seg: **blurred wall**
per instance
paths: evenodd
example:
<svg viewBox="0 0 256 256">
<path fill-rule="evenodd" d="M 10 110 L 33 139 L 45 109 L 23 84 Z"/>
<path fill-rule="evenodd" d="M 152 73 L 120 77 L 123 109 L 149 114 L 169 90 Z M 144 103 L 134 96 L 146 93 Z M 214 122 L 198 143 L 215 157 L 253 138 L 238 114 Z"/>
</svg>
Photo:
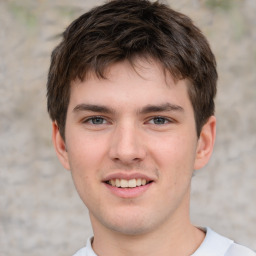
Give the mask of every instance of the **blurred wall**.
<svg viewBox="0 0 256 256">
<path fill-rule="evenodd" d="M 59 41 L 58 36 L 71 21 L 100 1 L 84 0 L 22 0 L 0 0 L 0 176 L 0 256 L 71 255 L 78 249 L 84 246 L 86 240 L 91 231 L 87 210 L 79 199 L 72 182 L 70 173 L 62 168 L 58 162 L 51 141 L 51 124 L 46 111 L 45 87 L 51 51 Z M 217 231 L 235 240 L 256 250 L 256 43 L 256 0 L 169 0 L 170 5 L 175 9 L 189 15 L 207 36 L 217 59 L 219 75 L 219 86 L 217 100 L 217 140 L 213 156 L 207 167 L 197 172 L 193 179 L 192 194 L 191 216 L 194 223 L 200 226 L 210 226 Z"/>
</svg>

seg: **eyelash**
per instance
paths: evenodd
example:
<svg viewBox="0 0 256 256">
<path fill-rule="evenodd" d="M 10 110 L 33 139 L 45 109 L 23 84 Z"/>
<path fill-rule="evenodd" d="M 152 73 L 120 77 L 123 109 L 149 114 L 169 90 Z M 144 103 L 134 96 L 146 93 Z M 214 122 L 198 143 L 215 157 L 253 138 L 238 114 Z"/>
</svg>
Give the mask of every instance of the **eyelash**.
<svg viewBox="0 0 256 256">
<path fill-rule="evenodd" d="M 151 118 L 150 118 L 148 122 L 149 124 L 151 121 L 155 122 L 153 121 L 157 119 L 161 119 L 161 120 L 165 122 L 163 123 L 159 123 L 161 124 L 152 123 L 155 125 L 164 125 L 169 123 L 173 123 L 175 121 L 173 120 L 172 119 L 161 116 L 156 116 Z"/>
<path fill-rule="evenodd" d="M 172 119 L 161 116 L 153 116 L 155 117 L 151 117 L 146 123 L 149 123 L 155 125 L 164 125 L 170 123 L 174 123 L 174 120 Z M 102 125 L 107 123 L 108 122 L 105 117 L 99 116 L 92 116 L 90 117 L 89 117 L 82 121 L 82 123 L 87 123 L 93 125 Z M 163 123 L 159 123 L 157 124 L 153 121 L 156 121 L 156 119 L 160 119 L 165 122 Z M 94 122 L 92 121 L 97 119 L 101 119 L 102 123 L 92 123 Z M 154 123 L 151 123 L 152 122 Z"/>
<path fill-rule="evenodd" d="M 88 123 L 92 125 L 101 125 L 106 123 L 107 121 L 104 117 L 100 116 L 94 116 L 87 118 L 84 120 L 83 119 L 83 123 Z M 98 124 L 94 123 L 93 124 L 93 120 L 95 120 L 96 119 L 102 119 L 103 123 Z"/>
</svg>

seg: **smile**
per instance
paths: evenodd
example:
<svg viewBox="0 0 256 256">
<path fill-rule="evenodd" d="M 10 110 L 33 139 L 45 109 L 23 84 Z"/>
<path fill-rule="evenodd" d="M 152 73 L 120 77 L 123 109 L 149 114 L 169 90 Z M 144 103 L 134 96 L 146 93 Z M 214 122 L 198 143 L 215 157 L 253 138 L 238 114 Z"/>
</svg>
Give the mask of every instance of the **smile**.
<svg viewBox="0 0 256 256">
<path fill-rule="evenodd" d="M 128 179 L 130 180 L 122 179 L 112 179 L 106 182 L 108 184 L 114 187 L 123 188 L 133 188 L 143 186 L 151 182 L 144 179 L 139 178 L 137 179 Z"/>
</svg>

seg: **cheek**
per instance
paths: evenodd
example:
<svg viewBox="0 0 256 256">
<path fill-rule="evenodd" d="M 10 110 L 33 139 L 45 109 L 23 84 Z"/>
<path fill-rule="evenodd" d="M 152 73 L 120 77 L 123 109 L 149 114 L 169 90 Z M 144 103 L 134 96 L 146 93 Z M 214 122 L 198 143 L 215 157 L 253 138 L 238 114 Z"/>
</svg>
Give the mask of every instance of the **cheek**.
<svg viewBox="0 0 256 256">
<path fill-rule="evenodd" d="M 86 135 L 76 133 L 76 136 L 72 136 L 67 140 L 67 144 L 69 160 L 71 166 L 71 170 L 76 171 L 82 171 L 86 173 L 94 167 L 96 168 L 98 164 L 100 164 L 101 160 L 104 156 L 105 155 L 105 151 L 104 142 L 100 139 L 94 136 L 84 136 Z"/>
<path fill-rule="evenodd" d="M 196 146 L 194 142 L 186 137 L 180 136 L 170 136 L 161 142 L 163 143 L 155 143 L 154 149 L 153 147 L 154 153 L 152 153 L 155 162 L 159 171 L 159 176 L 161 180 L 165 186 L 165 192 L 169 198 L 180 193 L 177 191 L 182 191 L 186 190 L 189 186 L 193 172 L 193 168 L 194 164 Z"/>
<path fill-rule="evenodd" d="M 99 155 L 94 153 L 97 152 L 95 148 L 91 148 L 86 144 L 80 142 L 76 144 L 78 146 L 69 148 L 69 160 L 71 169 L 71 173 L 74 184 L 79 195 L 82 200 L 87 207 L 94 201 L 98 199 L 97 193 L 92 193 L 96 190 L 99 179 L 97 170 L 99 169 L 98 163 L 98 159 Z"/>
<path fill-rule="evenodd" d="M 100 179 L 99 174 L 100 174 L 99 170 L 101 169 L 104 156 L 104 149 L 103 145 L 99 145 L 98 141 L 92 137 L 91 138 L 80 135 L 77 132 L 77 135 L 72 137 L 67 138 L 67 144 L 68 156 L 72 177 L 76 188 L 80 196 L 84 200 L 89 196 L 90 192 Z"/>
<path fill-rule="evenodd" d="M 152 144 L 151 151 L 154 158 L 158 165 L 167 168 L 175 168 L 175 170 L 187 170 L 193 168 L 194 160 L 195 158 L 196 146 L 195 142 L 192 141 L 184 136 L 168 136 L 160 141 L 158 140 L 153 141 Z"/>
</svg>

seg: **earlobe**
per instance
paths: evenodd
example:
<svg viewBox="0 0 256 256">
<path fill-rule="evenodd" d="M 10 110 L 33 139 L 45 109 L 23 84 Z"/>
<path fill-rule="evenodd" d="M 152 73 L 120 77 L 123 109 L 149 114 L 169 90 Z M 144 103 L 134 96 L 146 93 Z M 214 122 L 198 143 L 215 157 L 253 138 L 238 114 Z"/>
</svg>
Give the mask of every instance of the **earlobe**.
<svg viewBox="0 0 256 256">
<path fill-rule="evenodd" d="M 194 167 L 195 171 L 205 166 L 208 162 L 211 156 L 213 149 L 215 140 L 216 130 L 216 120 L 215 116 L 211 116 L 206 123 L 202 128 L 198 142 L 196 156 Z"/>
<path fill-rule="evenodd" d="M 66 145 L 64 140 L 61 135 L 57 124 L 58 123 L 54 122 L 52 124 L 52 139 L 55 149 L 57 155 L 59 160 L 65 169 L 70 170 L 70 167 L 68 157 L 68 153 L 66 149 Z"/>
</svg>

